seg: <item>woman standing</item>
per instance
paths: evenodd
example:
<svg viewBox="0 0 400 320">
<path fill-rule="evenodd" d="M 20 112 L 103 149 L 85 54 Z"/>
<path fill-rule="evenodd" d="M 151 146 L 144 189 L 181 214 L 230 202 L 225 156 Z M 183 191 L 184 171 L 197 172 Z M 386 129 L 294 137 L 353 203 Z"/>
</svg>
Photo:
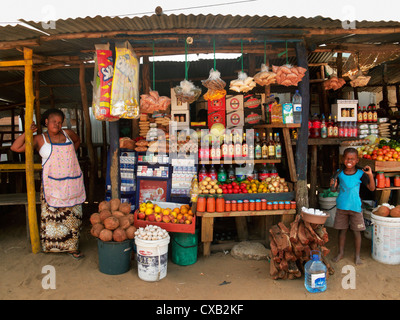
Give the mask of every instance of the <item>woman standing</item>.
<svg viewBox="0 0 400 320">
<path fill-rule="evenodd" d="M 47 133 L 33 136 L 33 146 L 39 153 L 42 158 L 41 215 L 40 235 L 43 252 L 67 252 L 73 257 L 80 260 L 83 256 L 78 249 L 82 216 L 82 204 L 86 198 L 82 172 L 77 158 L 76 151 L 81 143 L 79 137 L 70 129 L 62 130 L 62 124 L 65 117 L 63 112 L 58 109 L 49 109 L 43 114 L 41 124 L 47 128 Z M 25 152 L 25 135 L 24 133 L 12 143 L 11 150 L 15 152 Z M 32 123 L 31 128 L 33 132 L 37 131 L 36 124 Z"/>
</svg>

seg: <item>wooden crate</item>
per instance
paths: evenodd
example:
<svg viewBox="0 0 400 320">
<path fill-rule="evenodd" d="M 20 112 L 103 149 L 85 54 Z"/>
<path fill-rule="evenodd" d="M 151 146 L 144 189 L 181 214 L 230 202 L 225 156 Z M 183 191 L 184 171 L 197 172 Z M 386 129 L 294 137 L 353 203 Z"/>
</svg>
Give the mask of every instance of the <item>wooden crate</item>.
<svg viewBox="0 0 400 320">
<path fill-rule="evenodd" d="M 362 167 L 363 167 L 367 165 L 371 167 L 372 171 L 376 172 L 380 171 L 385 172 L 400 172 L 400 161 L 378 161 L 369 159 L 361 158 L 360 159 L 358 165 Z"/>
</svg>

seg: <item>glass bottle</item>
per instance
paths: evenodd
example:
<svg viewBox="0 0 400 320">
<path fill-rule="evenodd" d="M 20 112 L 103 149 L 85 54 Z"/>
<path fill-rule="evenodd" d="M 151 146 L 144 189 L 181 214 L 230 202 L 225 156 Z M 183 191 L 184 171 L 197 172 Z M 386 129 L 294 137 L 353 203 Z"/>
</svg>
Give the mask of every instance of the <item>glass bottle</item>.
<svg viewBox="0 0 400 320">
<path fill-rule="evenodd" d="M 241 158 L 242 154 L 242 145 L 240 141 L 239 134 L 236 134 L 236 140 L 234 146 L 234 154 L 235 158 Z"/>
<path fill-rule="evenodd" d="M 332 138 L 333 136 L 333 124 L 331 114 L 330 114 L 328 118 L 327 129 L 327 136 L 328 138 Z"/>
<path fill-rule="evenodd" d="M 334 116 L 333 131 L 333 137 L 339 137 L 339 126 L 337 120 L 336 115 Z"/>
<path fill-rule="evenodd" d="M 279 136 L 279 133 L 276 133 L 275 140 L 275 158 L 277 159 L 281 159 L 282 157 L 282 147 Z"/>
<path fill-rule="evenodd" d="M 327 138 L 328 134 L 327 132 L 327 128 L 325 119 L 325 115 L 323 114 L 322 114 L 321 131 L 321 138 Z"/>
<path fill-rule="evenodd" d="M 268 158 L 270 159 L 274 159 L 275 157 L 275 144 L 272 136 L 272 132 L 271 131 L 269 135 L 268 148 Z"/>
<path fill-rule="evenodd" d="M 248 156 L 248 144 L 246 140 L 246 133 L 243 133 L 242 151 L 242 156 L 243 158 L 247 158 Z"/>
<path fill-rule="evenodd" d="M 262 159 L 262 149 L 261 142 L 259 137 L 259 133 L 257 131 L 256 135 L 255 148 L 255 159 L 260 160 L 258 159 Z"/>
<path fill-rule="evenodd" d="M 262 159 L 268 159 L 268 143 L 266 139 L 266 135 L 264 131 L 263 133 L 262 148 Z"/>
</svg>

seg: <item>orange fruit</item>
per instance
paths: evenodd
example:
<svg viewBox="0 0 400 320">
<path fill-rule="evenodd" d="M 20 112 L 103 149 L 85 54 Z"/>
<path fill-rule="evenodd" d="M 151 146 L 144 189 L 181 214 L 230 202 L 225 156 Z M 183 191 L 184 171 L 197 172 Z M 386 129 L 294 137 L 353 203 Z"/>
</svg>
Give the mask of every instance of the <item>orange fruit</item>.
<svg viewBox="0 0 400 320">
<path fill-rule="evenodd" d="M 190 208 L 187 213 L 188 215 L 193 216 L 194 214 Z"/>
<path fill-rule="evenodd" d="M 162 212 L 163 215 L 169 215 L 170 211 L 168 209 L 164 209 Z"/>
<path fill-rule="evenodd" d="M 185 224 L 191 224 L 191 221 L 189 220 L 185 220 Z"/>
<path fill-rule="evenodd" d="M 178 221 L 179 220 L 182 219 L 183 216 L 180 212 L 177 216 Z"/>
<path fill-rule="evenodd" d="M 179 208 L 175 208 L 174 207 L 173 212 L 176 212 L 178 215 L 180 213 L 180 209 Z"/>
<path fill-rule="evenodd" d="M 181 206 L 180 211 L 182 214 L 186 214 L 188 212 L 188 208 L 183 206 Z"/>
</svg>

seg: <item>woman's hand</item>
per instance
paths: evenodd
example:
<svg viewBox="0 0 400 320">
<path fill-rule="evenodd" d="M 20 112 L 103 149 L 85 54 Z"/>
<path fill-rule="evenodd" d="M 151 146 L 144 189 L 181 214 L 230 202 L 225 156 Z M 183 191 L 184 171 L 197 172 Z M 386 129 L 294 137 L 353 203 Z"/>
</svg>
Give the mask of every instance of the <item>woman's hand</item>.
<svg viewBox="0 0 400 320">
<path fill-rule="evenodd" d="M 30 128 L 33 133 L 37 132 L 38 129 L 34 121 L 33 121 Z"/>
</svg>

